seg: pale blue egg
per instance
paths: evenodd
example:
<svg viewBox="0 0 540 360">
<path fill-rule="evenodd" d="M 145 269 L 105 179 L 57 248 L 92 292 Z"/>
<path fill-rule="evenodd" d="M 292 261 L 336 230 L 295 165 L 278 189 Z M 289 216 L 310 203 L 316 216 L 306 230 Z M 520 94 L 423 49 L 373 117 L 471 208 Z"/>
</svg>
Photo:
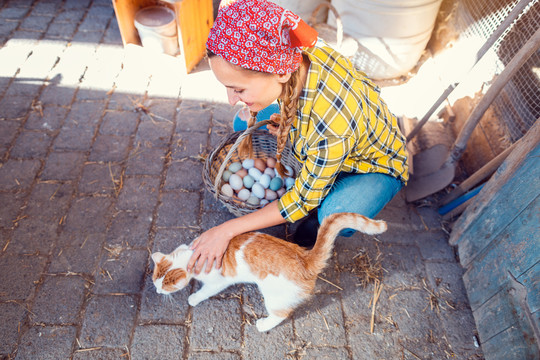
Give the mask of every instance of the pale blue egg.
<svg viewBox="0 0 540 360">
<path fill-rule="evenodd" d="M 266 190 L 269 186 L 271 181 L 271 177 L 267 174 L 262 174 L 259 180 L 259 182 Z"/>
<path fill-rule="evenodd" d="M 232 172 L 230 173 L 235 173 L 242 168 L 242 164 L 239 162 L 234 162 L 230 164 L 228 169 Z"/>
<path fill-rule="evenodd" d="M 232 188 L 232 189 L 237 191 L 241 189 L 243 186 L 243 182 L 242 178 L 238 175 L 236 174 L 232 174 L 229 179 L 229 183 Z"/>
<path fill-rule="evenodd" d="M 255 182 L 255 181 L 252 176 L 248 175 L 246 175 L 243 179 L 244 188 L 245 187 L 250 190 Z"/>
<path fill-rule="evenodd" d="M 276 173 L 274 169 L 272 168 L 267 168 L 264 170 L 264 174 L 268 174 L 271 178 L 274 178 L 276 175 Z"/>
<path fill-rule="evenodd" d="M 242 165 L 242 167 L 249 170 L 250 169 L 254 167 L 254 159 L 248 159 L 250 158 L 243 160 Z"/>
<path fill-rule="evenodd" d="M 268 204 L 269 202 L 269 201 L 265 199 L 261 199 L 260 201 L 260 205 L 264 206 Z"/>
<path fill-rule="evenodd" d="M 265 196 L 265 190 L 263 186 L 259 183 L 255 182 L 252 188 L 252 194 L 260 199 L 264 198 Z"/>
<path fill-rule="evenodd" d="M 252 195 L 248 198 L 247 203 L 251 205 L 255 205 L 255 206 L 260 204 L 261 202 L 261 200 L 257 197 L 253 195 Z"/>
<path fill-rule="evenodd" d="M 277 198 L 277 194 L 276 192 L 269 189 L 266 189 L 265 194 L 265 199 L 269 200 L 267 201 L 272 201 L 276 199 Z"/>
<path fill-rule="evenodd" d="M 225 170 L 222 175 L 222 179 L 224 182 L 228 182 L 230 177 L 232 174 L 233 173 L 229 170 Z"/>
<path fill-rule="evenodd" d="M 294 171 L 291 166 L 287 165 L 284 166 L 286 171 L 285 170 L 286 176 L 291 177 L 294 175 Z"/>
<path fill-rule="evenodd" d="M 294 184 L 294 179 L 290 177 L 287 177 L 285 180 L 285 186 L 288 191 Z"/>
<path fill-rule="evenodd" d="M 253 167 L 248 170 L 249 175 L 256 181 L 259 181 L 262 175 L 262 172 L 256 168 Z"/>
<path fill-rule="evenodd" d="M 238 193 L 238 195 L 237 195 L 240 200 L 245 201 L 249 199 L 251 195 L 251 192 L 247 189 L 243 188 L 245 189 L 241 189 Z"/>
<path fill-rule="evenodd" d="M 283 185 L 283 181 L 282 179 L 278 177 L 274 177 L 271 181 L 269 187 L 271 190 L 276 191 L 280 189 Z"/>
</svg>

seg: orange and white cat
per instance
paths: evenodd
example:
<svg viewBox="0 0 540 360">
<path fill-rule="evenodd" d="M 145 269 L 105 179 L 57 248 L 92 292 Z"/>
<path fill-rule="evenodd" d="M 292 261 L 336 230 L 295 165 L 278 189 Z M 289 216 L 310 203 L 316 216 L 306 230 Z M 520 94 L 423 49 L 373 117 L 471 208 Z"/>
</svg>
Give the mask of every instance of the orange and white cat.
<svg viewBox="0 0 540 360">
<path fill-rule="evenodd" d="M 204 283 L 198 291 L 189 296 L 188 303 L 193 307 L 235 283 L 256 283 L 264 298 L 266 308 L 269 316 L 256 321 L 257 329 L 262 332 L 272 329 L 288 317 L 295 308 L 312 294 L 318 274 L 323 270 L 332 253 L 334 240 L 342 229 L 349 228 L 368 234 L 378 234 L 384 232 L 387 227 L 384 221 L 370 219 L 358 214 L 348 213 L 339 213 L 327 217 L 320 226 L 315 246 L 310 250 L 267 234 L 257 233 L 246 233 L 232 239 L 223 257 L 221 270 L 213 269 L 207 274 L 203 272 L 197 274 L 185 271 L 192 252 L 186 244 L 181 245 L 170 254 L 155 253 L 151 255 L 155 265 L 152 279 L 159 294 L 170 294 L 186 287 L 192 278 Z"/>
</svg>

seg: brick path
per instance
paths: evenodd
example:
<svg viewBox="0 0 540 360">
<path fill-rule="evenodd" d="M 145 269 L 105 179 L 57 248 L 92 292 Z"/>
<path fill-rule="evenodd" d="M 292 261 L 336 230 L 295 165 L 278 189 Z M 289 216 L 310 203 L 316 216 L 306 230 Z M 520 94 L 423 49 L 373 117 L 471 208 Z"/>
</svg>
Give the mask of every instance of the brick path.
<svg viewBox="0 0 540 360">
<path fill-rule="evenodd" d="M 125 56 L 110 0 L 0 0 L 0 293 L 0 359 L 340 359 L 481 359 L 481 350 L 474 345 L 475 327 L 461 279 L 462 272 L 434 210 L 428 207 L 418 208 L 406 204 L 400 193 L 379 217 L 389 222 L 389 231 L 376 239 L 366 236 L 338 239 L 334 258 L 318 283 L 314 299 L 295 312 L 293 318 L 266 334 L 257 333 L 253 322 L 264 313 L 259 293 L 253 285 L 236 286 L 194 308 L 187 306 L 187 297 L 198 284 L 169 298 L 156 295 L 151 282 L 149 253 L 156 250 L 167 252 L 232 216 L 205 191 L 201 175 L 203 158 L 230 129 L 234 109 L 218 100 L 221 89 L 205 66 L 185 79 L 170 66 L 153 66 L 138 56 L 140 49 L 130 49 Z M 377 303 L 374 334 L 369 331 L 373 285 L 363 288 L 353 270 L 360 253 L 367 252 L 373 260 L 380 251 L 384 271 L 382 295 Z M 293 230 L 281 225 L 266 231 L 284 237 Z"/>
</svg>

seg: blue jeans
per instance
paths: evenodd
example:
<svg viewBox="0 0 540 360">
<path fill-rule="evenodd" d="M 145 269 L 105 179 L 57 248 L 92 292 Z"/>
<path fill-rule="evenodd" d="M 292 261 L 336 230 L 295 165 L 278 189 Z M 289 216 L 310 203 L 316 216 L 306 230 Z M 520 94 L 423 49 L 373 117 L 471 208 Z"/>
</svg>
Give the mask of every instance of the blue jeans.
<svg viewBox="0 0 540 360">
<path fill-rule="evenodd" d="M 347 173 L 341 173 L 337 178 L 332 188 L 329 193 L 318 208 L 318 219 L 320 224 L 324 218 L 334 213 L 345 212 L 351 212 L 360 214 L 373 219 L 395 195 L 399 192 L 403 185 L 401 181 L 391 176 L 378 173 L 359 174 Z M 353 235 L 356 230 L 350 229 L 345 229 L 340 232 L 339 236 L 349 237 Z"/>
</svg>

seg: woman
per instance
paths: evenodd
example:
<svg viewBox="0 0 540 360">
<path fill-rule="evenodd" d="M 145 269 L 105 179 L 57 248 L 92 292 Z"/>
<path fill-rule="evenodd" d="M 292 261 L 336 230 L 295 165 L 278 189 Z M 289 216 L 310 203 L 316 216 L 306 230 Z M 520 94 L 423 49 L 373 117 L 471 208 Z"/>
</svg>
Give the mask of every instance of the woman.
<svg viewBox="0 0 540 360">
<path fill-rule="evenodd" d="M 238 0 L 222 2 L 207 42 L 210 66 L 218 81 L 225 85 L 230 105 L 242 102 L 249 107 L 252 116 L 249 125 L 253 125 L 256 114 L 278 99 L 281 114 L 272 117 L 276 125 L 269 127 L 269 131 L 277 137 L 277 168 L 282 174 L 281 153 L 289 138 L 295 154 L 303 165 L 293 187 L 279 199 L 254 212 L 228 221 L 205 232 L 191 244 L 194 251 L 187 268 L 199 273 L 205 265 L 208 273 L 214 265 L 221 268 L 221 259 L 231 239 L 236 235 L 306 218 L 298 227 L 294 241 L 307 247 L 314 244 L 318 224 L 328 215 L 338 212 L 355 212 L 372 218 L 387 204 L 408 180 L 404 137 L 400 134 L 395 117 L 380 98 L 378 88 L 361 73 L 357 72 L 349 61 L 317 38 L 317 33 L 293 13 L 265 0 Z M 244 151 L 248 151 L 251 144 L 249 139 L 242 144 Z M 354 231 L 346 229 L 341 235 L 350 236 Z"/>
</svg>

